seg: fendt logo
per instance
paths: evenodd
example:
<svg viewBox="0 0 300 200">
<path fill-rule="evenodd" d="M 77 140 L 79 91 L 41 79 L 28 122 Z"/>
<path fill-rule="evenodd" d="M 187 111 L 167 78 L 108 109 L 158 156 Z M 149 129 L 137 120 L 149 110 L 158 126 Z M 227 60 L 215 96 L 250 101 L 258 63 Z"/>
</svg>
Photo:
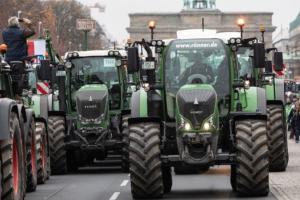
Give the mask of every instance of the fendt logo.
<svg viewBox="0 0 300 200">
<path fill-rule="evenodd" d="M 96 109 L 97 107 L 97 105 L 85 105 L 84 108 L 87 109 Z"/>
</svg>

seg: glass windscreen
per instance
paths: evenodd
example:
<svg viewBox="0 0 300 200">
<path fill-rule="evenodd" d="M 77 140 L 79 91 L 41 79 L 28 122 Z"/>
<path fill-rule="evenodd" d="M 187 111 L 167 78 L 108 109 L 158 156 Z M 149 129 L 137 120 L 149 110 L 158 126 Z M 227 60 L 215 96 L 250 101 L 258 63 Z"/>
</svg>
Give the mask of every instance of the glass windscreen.
<svg viewBox="0 0 300 200">
<path fill-rule="evenodd" d="M 222 41 L 217 39 L 189 39 L 187 40 L 176 40 L 171 43 L 166 56 L 165 68 L 166 70 L 166 77 L 165 77 L 167 92 L 175 95 L 179 89 L 181 87 L 186 84 L 208 84 L 213 85 L 219 96 L 223 97 L 229 93 L 229 75 L 228 60 L 226 52 L 225 47 Z"/>
<path fill-rule="evenodd" d="M 250 49 L 245 47 L 239 47 L 237 54 L 238 60 L 238 69 L 239 77 L 241 77 L 248 78 L 248 79 L 252 77 L 253 68 L 252 59 L 253 54 L 253 50 Z"/>
<path fill-rule="evenodd" d="M 120 89 L 121 91 L 118 73 L 118 68 L 116 65 L 116 59 L 111 57 L 85 57 L 83 58 L 77 58 L 72 60 L 73 67 L 71 70 L 71 87 L 72 87 L 71 91 L 77 91 L 81 86 L 89 84 L 105 84 L 109 91 L 109 99 L 110 109 L 119 109 L 121 101 Z M 75 92 L 73 93 L 71 98 L 75 99 Z M 74 99 L 73 104 L 73 109 L 75 109 L 75 101 Z"/>
<path fill-rule="evenodd" d="M 116 66 L 116 60 L 115 58 L 105 57 L 83 57 L 85 58 L 81 58 L 73 59 L 72 61 L 73 67 L 71 71 L 71 77 L 72 81 L 76 82 L 77 85 L 92 84 L 106 84 L 109 89 L 111 85 L 119 84 L 117 67 Z"/>
</svg>

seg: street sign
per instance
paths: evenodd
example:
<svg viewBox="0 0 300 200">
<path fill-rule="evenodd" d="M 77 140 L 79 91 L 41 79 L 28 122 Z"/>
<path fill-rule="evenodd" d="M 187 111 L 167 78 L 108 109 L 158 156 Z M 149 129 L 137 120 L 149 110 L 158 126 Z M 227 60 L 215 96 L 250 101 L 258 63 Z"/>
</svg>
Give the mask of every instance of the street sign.
<svg viewBox="0 0 300 200">
<path fill-rule="evenodd" d="M 91 19 L 77 19 L 76 22 L 76 29 L 78 30 L 89 31 L 95 29 L 96 29 L 96 21 Z"/>
</svg>

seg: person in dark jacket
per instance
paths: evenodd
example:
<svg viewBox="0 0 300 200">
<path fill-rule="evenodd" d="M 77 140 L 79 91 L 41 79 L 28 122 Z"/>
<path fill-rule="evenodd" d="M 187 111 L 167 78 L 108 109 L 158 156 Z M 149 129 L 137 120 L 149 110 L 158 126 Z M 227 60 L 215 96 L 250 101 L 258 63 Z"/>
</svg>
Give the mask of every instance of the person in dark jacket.
<svg viewBox="0 0 300 200">
<path fill-rule="evenodd" d="M 296 112 L 296 107 L 294 103 L 293 102 L 291 109 L 290 113 L 289 113 L 287 122 L 289 127 L 290 127 L 290 139 L 294 139 L 295 133 L 295 123 L 294 123 L 295 121 L 293 120 Z"/>
<path fill-rule="evenodd" d="M 24 61 L 24 59 L 28 56 L 27 51 L 27 39 L 35 34 L 34 28 L 33 27 L 31 21 L 25 18 L 21 19 L 19 19 L 16 17 L 10 17 L 8 21 L 8 28 L 5 29 L 2 33 L 3 40 L 4 44 L 6 44 L 8 48 L 6 54 L 6 61 L 10 62 L 11 61 Z M 20 23 L 18 22 L 24 22 L 25 27 L 24 29 L 20 28 Z"/>
<path fill-rule="evenodd" d="M 296 111 L 292 119 L 292 125 L 294 126 L 295 134 L 295 139 L 296 143 L 299 143 L 300 131 L 300 101 L 297 101 L 296 106 Z"/>
<path fill-rule="evenodd" d="M 7 51 L 4 59 L 8 62 L 11 67 L 12 72 L 11 73 L 14 92 L 16 93 L 16 100 L 20 100 L 22 95 L 23 89 L 26 84 L 25 76 L 26 78 L 25 69 L 25 61 L 28 55 L 27 39 L 35 34 L 34 29 L 30 20 L 25 18 L 21 19 L 17 17 L 12 17 L 8 19 L 8 27 L 2 33 L 3 41 L 6 46 L 7 44 Z M 24 23 L 25 27 L 24 29 L 20 28 L 20 22 Z"/>
</svg>

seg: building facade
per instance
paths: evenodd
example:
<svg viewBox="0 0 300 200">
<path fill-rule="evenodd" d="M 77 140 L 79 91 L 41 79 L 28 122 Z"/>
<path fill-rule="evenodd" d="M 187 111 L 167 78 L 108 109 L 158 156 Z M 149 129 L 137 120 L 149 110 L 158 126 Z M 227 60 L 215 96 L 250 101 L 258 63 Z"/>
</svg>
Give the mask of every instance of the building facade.
<svg viewBox="0 0 300 200">
<path fill-rule="evenodd" d="M 242 17 L 246 21 L 244 36 L 247 37 L 256 37 L 260 39 L 261 35 L 259 32 L 259 28 L 262 24 L 265 28 L 265 40 L 267 47 L 272 47 L 272 34 L 275 28 L 272 24 L 272 17 L 273 13 L 269 12 L 223 12 L 217 9 L 216 9 L 216 0 L 183 0 L 183 10 L 178 13 L 135 13 L 129 14 L 130 20 L 130 25 L 127 30 L 132 40 L 139 40 L 143 38 L 150 39 L 150 32 L 148 28 L 148 22 L 151 20 L 155 20 L 157 25 L 155 31 L 155 38 L 166 39 L 176 38 L 176 34 L 178 30 L 193 29 L 200 29 L 204 27 L 206 29 L 214 29 L 218 32 L 232 32 L 239 31 L 239 28 L 236 23 L 238 18 Z"/>
<path fill-rule="evenodd" d="M 298 80 L 300 80 L 300 12 L 297 17 L 290 24 L 288 29 L 283 29 L 283 28 L 277 33 L 273 39 L 274 43 L 273 44 L 278 50 L 283 52 L 285 65 L 286 65 L 286 78 L 294 78 Z"/>
<path fill-rule="evenodd" d="M 300 80 L 300 13 L 299 13 L 295 20 L 290 23 L 289 32 L 289 47 L 287 52 L 290 56 L 290 58 L 287 62 L 293 75 L 296 79 Z"/>
</svg>

